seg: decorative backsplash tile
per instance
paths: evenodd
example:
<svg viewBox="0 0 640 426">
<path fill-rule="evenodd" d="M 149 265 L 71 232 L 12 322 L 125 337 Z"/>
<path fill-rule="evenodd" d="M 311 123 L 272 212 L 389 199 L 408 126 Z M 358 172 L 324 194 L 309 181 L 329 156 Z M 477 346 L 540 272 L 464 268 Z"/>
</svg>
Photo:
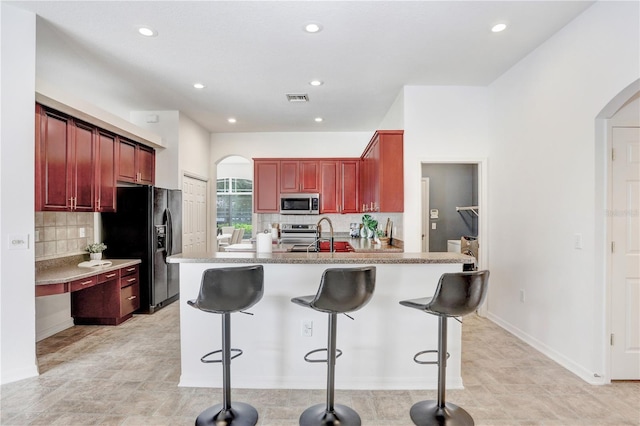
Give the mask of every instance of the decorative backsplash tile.
<svg viewBox="0 0 640 426">
<path fill-rule="evenodd" d="M 254 232 L 261 232 L 266 229 L 270 229 L 273 223 L 304 224 L 316 224 L 320 218 L 326 216 L 331 219 L 335 233 L 349 234 L 350 228 L 350 223 L 361 223 L 363 214 L 337 214 L 315 215 L 291 215 L 269 214 L 256 214 L 254 224 Z M 369 214 L 379 221 L 379 229 L 384 229 L 388 217 L 393 222 L 396 232 L 396 238 L 402 238 L 403 232 L 403 213 L 384 213 L 374 212 Z M 323 229 L 326 229 L 326 225 Z"/>
<path fill-rule="evenodd" d="M 49 259 L 73 254 L 84 253 L 87 245 L 93 242 L 94 213 L 88 212 L 35 212 L 35 256 L 36 260 Z"/>
</svg>

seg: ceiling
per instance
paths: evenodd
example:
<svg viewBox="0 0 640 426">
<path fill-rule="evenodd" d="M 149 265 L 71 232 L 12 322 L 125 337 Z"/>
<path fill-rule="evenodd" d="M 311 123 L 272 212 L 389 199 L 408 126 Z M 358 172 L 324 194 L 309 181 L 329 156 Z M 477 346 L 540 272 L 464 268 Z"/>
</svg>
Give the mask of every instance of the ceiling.
<svg viewBox="0 0 640 426">
<path fill-rule="evenodd" d="M 488 85 L 592 4 L 584 1 L 154 1 L 48 1 L 8 2 L 37 14 L 37 77 L 60 87 L 74 87 L 74 93 L 105 100 L 104 106 L 134 110 L 179 110 L 211 132 L 336 131 L 370 131 L 376 129 L 404 85 Z M 309 95 L 308 103 L 291 103 L 285 98 L 288 93 Z M 141 37 L 136 31 L 143 24 L 157 31 L 156 37 Z M 319 23 L 323 29 L 314 35 L 304 31 L 305 23 Z M 489 29 L 500 21 L 509 25 L 505 31 L 493 34 Z M 315 78 L 325 83 L 317 88 L 308 84 Z M 207 86 L 199 91 L 192 86 L 198 81 Z M 229 116 L 238 119 L 234 125 L 227 122 Z"/>
</svg>

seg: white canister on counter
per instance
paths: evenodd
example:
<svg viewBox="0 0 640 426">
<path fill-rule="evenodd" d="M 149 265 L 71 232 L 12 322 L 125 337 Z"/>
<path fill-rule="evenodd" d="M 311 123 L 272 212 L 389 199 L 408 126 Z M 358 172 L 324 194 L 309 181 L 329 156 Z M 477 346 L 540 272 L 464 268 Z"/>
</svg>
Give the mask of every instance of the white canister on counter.
<svg viewBox="0 0 640 426">
<path fill-rule="evenodd" d="M 271 233 L 264 232 L 266 233 L 261 233 L 257 234 L 256 239 L 256 253 L 272 253 L 272 237 Z"/>
</svg>

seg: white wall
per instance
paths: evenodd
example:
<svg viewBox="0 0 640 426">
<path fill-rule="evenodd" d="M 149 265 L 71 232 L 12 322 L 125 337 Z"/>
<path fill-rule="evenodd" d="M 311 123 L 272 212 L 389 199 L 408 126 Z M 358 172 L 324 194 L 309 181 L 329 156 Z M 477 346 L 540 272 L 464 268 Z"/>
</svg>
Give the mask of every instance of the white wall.
<svg viewBox="0 0 640 426">
<path fill-rule="evenodd" d="M 217 164 L 217 179 L 233 177 L 244 179 L 253 180 L 253 169 L 251 160 L 240 156 L 231 156 L 226 158 Z"/>
<path fill-rule="evenodd" d="M 216 133 L 211 135 L 211 158 L 213 163 L 217 163 L 226 156 L 233 155 L 239 155 L 249 159 L 263 157 L 359 157 L 376 130 L 372 128 L 371 132 L 272 132 L 250 133 Z"/>
<path fill-rule="evenodd" d="M 181 112 L 175 110 L 171 111 L 131 111 L 130 120 L 138 126 L 152 131 L 161 136 L 165 149 L 157 149 L 156 154 L 156 186 L 171 189 L 181 189 L 182 176 L 186 173 L 208 180 L 209 166 L 210 133 Z"/>
<path fill-rule="evenodd" d="M 142 128 L 148 129 L 161 136 L 163 145 L 167 148 L 156 150 L 155 179 L 155 185 L 162 188 L 175 189 L 181 189 L 179 167 L 180 155 L 179 124 L 179 111 L 175 110 L 171 111 L 131 111 L 129 117 L 130 121 Z"/>
<path fill-rule="evenodd" d="M 183 113 L 180 113 L 179 120 L 180 159 L 179 164 L 179 169 L 181 176 L 185 173 L 204 179 L 212 179 L 215 183 L 215 176 L 209 176 L 209 172 L 210 168 L 209 163 L 211 142 L 210 141 L 210 132 L 206 130 L 196 123 Z"/>
<path fill-rule="evenodd" d="M 404 129 L 404 87 L 399 93 L 394 102 L 389 109 L 377 129 L 397 130 Z"/>
<path fill-rule="evenodd" d="M 34 199 L 34 113 L 35 91 L 35 16 L 1 2 L 0 7 L 0 19 L 1 69 L 0 86 L 2 95 L 0 107 L 2 125 L 0 132 L 0 339 L 0 383 L 6 383 L 37 375 L 37 366 L 35 352 L 35 301 Z M 8 250 L 8 243 L 13 234 L 29 237 L 29 248 L 24 250 Z"/>
<path fill-rule="evenodd" d="M 491 318 L 558 361 L 587 381 L 598 382 L 594 374 L 602 376 L 605 369 L 603 355 L 606 344 L 602 327 L 604 318 L 602 269 L 604 260 L 600 255 L 604 241 L 596 235 L 603 235 L 602 213 L 606 207 L 599 194 L 604 186 L 605 150 L 601 143 L 596 143 L 595 120 L 599 113 L 617 94 L 640 76 L 638 2 L 605 2 L 595 4 L 502 76 L 490 86 L 491 106 L 489 229 L 491 280 L 489 296 L 489 313 Z M 574 249 L 575 234 L 582 234 L 584 249 Z M 519 302 L 520 290 L 525 290 L 526 303 Z"/>
<path fill-rule="evenodd" d="M 462 163 L 468 161 L 483 161 L 487 155 L 489 139 L 488 128 L 488 91 L 487 87 L 421 86 L 404 86 L 404 157 L 405 191 L 404 232 L 405 252 L 421 252 L 421 194 L 422 162 L 447 161 Z M 409 232 L 413 223 L 414 232 Z"/>
</svg>

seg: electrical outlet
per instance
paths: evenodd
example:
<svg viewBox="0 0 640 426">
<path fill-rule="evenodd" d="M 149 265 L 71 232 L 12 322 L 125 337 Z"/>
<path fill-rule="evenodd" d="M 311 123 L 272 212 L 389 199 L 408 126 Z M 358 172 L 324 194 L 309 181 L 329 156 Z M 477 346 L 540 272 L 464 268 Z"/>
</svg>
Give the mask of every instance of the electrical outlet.
<svg viewBox="0 0 640 426">
<path fill-rule="evenodd" d="M 85 227 L 84 229 L 84 227 L 80 227 L 79 230 L 79 237 L 82 238 L 86 237 Z"/>
<path fill-rule="evenodd" d="M 312 337 L 313 331 L 313 321 L 309 320 L 303 320 L 302 322 L 301 335 L 305 337 Z"/>
<path fill-rule="evenodd" d="M 520 292 L 520 302 L 523 303 L 525 302 L 525 293 L 524 289 L 521 289 Z"/>
</svg>

